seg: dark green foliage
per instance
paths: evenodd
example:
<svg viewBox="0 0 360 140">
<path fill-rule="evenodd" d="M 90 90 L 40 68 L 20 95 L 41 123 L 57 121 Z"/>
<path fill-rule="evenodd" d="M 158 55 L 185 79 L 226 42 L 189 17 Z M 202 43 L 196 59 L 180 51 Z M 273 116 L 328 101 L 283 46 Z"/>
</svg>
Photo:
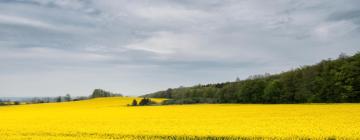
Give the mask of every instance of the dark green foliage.
<svg viewBox="0 0 360 140">
<path fill-rule="evenodd" d="M 20 102 L 18 101 L 14 101 L 14 105 L 20 105 Z"/>
<path fill-rule="evenodd" d="M 145 98 L 141 99 L 139 103 L 138 103 L 136 99 L 133 100 L 131 106 L 135 106 L 139 105 L 140 106 L 145 106 L 154 104 L 156 103 L 150 100 L 152 99 L 148 98 Z"/>
<path fill-rule="evenodd" d="M 72 101 L 76 101 L 87 100 L 89 98 L 85 96 L 79 96 L 74 98 L 73 97 Z"/>
<path fill-rule="evenodd" d="M 123 96 L 121 94 L 117 94 L 107 91 L 100 89 L 95 89 L 90 97 L 92 98 L 103 97 L 110 97 L 119 96 Z"/>
<path fill-rule="evenodd" d="M 139 103 L 140 106 L 144 106 L 154 104 L 154 102 L 150 101 L 152 100 L 148 98 L 145 98 L 141 99 L 141 101 Z"/>
<path fill-rule="evenodd" d="M 137 102 L 135 98 L 132 103 L 132 106 L 137 106 Z"/>
<path fill-rule="evenodd" d="M 317 64 L 312 66 L 304 66 L 290 71 L 275 75 L 271 75 L 267 74 L 251 76 L 245 80 L 240 80 L 238 79 L 234 82 L 203 85 L 198 85 L 191 87 L 181 87 L 167 90 L 145 95 L 142 97 L 161 98 L 169 98 L 170 100 L 164 101 L 163 104 L 182 104 L 205 103 L 313 103 L 320 102 L 329 103 L 352 102 L 360 102 L 360 52 L 351 57 L 341 54 L 337 60 L 324 60 Z"/>
<path fill-rule="evenodd" d="M 280 101 L 280 96 L 282 92 L 282 88 L 281 86 L 282 86 L 278 80 L 274 80 L 274 81 L 269 82 L 265 88 L 264 91 L 263 97 L 262 97 L 264 102 L 267 103 L 276 103 L 280 102 L 279 99 Z"/>
<path fill-rule="evenodd" d="M 186 98 L 182 99 L 172 99 L 166 100 L 162 102 L 163 105 L 178 104 L 189 104 L 204 103 L 217 103 L 219 102 L 218 99 L 210 98 Z"/>
<path fill-rule="evenodd" d="M 62 102 L 62 98 L 63 97 L 59 96 L 57 97 L 56 97 L 55 101 L 58 102 Z"/>
</svg>

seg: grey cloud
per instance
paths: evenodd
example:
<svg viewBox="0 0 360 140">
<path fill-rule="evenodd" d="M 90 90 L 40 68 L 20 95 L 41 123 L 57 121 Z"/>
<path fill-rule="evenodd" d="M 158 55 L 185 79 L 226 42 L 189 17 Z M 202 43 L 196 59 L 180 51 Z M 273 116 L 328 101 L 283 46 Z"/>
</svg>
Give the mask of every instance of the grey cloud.
<svg viewBox="0 0 360 140">
<path fill-rule="evenodd" d="M 352 10 L 344 12 L 334 13 L 328 17 L 328 20 L 332 21 L 347 20 L 351 21 L 358 25 L 360 25 L 360 9 L 356 9 L 358 10 Z"/>
<path fill-rule="evenodd" d="M 171 87 L 211 82 L 219 82 L 233 80 L 237 75 L 245 79 L 248 75 L 268 72 L 275 73 L 303 65 L 316 63 L 322 59 L 330 57 L 335 57 L 342 52 L 352 54 L 359 50 L 359 35 L 358 0 L 346 0 L 346 2 L 334 1 L 277 0 L 273 1 L 250 0 L 201 0 L 197 1 L 185 0 L 167 0 L 145 1 L 111 0 L 0 0 L 0 68 L 0 85 L 12 87 L 16 83 L 25 89 L 13 88 L 1 88 L 0 96 L 19 96 L 36 94 L 41 95 L 53 95 L 67 91 L 80 95 L 86 95 L 91 89 L 100 87 L 133 95 L 137 95 Z M 40 76 L 38 83 L 32 86 L 25 84 L 33 80 L 35 76 Z M 45 89 L 35 88 L 42 84 L 46 84 L 49 88 Z"/>
</svg>

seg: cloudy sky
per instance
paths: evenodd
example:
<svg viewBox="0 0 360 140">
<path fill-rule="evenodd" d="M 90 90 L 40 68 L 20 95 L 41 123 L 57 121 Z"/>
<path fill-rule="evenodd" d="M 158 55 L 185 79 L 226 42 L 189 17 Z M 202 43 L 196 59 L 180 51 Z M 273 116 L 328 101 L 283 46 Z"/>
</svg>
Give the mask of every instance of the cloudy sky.
<svg viewBox="0 0 360 140">
<path fill-rule="evenodd" d="M 301 66 L 313 64 L 327 58 L 335 58 L 342 52 L 350 55 L 360 50 L 360 0 L 198 0 L 62 0 L 0 0 L 0 96 L 14 97 L 21 96 L 57 96 L 69 93 L 74 96 L 81 95 L 89 95 L 94 88 L 100 88 L 129 95 L 139 95 L 172 87 L 229 81 L 233 81 L 237 76 L 244 80 L 250 75 L 266 73 L 277 73 Z"/>
</svg>

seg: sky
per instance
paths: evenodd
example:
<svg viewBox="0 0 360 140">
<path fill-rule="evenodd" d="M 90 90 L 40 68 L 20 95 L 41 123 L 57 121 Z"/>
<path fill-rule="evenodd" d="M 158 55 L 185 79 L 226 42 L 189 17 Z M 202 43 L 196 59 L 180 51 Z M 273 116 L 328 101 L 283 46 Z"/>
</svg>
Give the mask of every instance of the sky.
<svg viewBox="0 0 360 140">
<path fill-rule="evenodd" d="M 337 58 L 340 53 L 354 54 L 360 50 L 360 0 L 222 0 L 80 0 L 0 0 L 0 97 L 58 96 L 68 94 L 75 96 L 90 95 L 93 89 L 99 88 L 122 94 L 135 96 L 175 87 L 202 84 L 233 81 L 238 77 L 244 79 L 251 75 L 269 73 L 273 74 L 293 69 L 301 66 L 314 64 L 324 59 Z"/>
</svg>

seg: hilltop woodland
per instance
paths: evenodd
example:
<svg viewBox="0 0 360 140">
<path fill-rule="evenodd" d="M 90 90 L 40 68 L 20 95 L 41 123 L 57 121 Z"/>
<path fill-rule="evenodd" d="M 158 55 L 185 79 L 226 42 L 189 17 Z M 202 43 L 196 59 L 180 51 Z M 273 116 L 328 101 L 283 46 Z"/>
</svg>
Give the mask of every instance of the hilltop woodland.
<svg viewBox="0 0 360 140">
<path fill-rule="evenodd" d="M 330 59 L 321 61 L 320 63 L 310 66 L 303 66 L 299 68 L 278 74 L 272 75 L 267 74 L 263 75 L 258 75 L 252 76 L 245 80 L 241 80 L 237 79 L 235 82 L 231 82 L 203 85 L 199 85 L 191 87 L 181 87 L 153 93 L 145 95 L 142 97 L 153 98 L 168 98 L 169 100 L 164 101 L 163 104 L 181 104 L 204 103 L 269 103 L 273 104 L 278 103 L 327 103 L 360 102 L 360 54 L 359 52 L 353 56 L 348 56 L 342 53 L 336 61 Z"/>
<path fill-rule="evenodd" d="M 92 94 L 91 96 L 90 94 L 90 98 L 106 97 L 112 97 L 119 96 L 123 96 L 122 94 L 109 92 L 110 91 L 106 91 L 102 89 L 95 89 Z"/>
</svg>

